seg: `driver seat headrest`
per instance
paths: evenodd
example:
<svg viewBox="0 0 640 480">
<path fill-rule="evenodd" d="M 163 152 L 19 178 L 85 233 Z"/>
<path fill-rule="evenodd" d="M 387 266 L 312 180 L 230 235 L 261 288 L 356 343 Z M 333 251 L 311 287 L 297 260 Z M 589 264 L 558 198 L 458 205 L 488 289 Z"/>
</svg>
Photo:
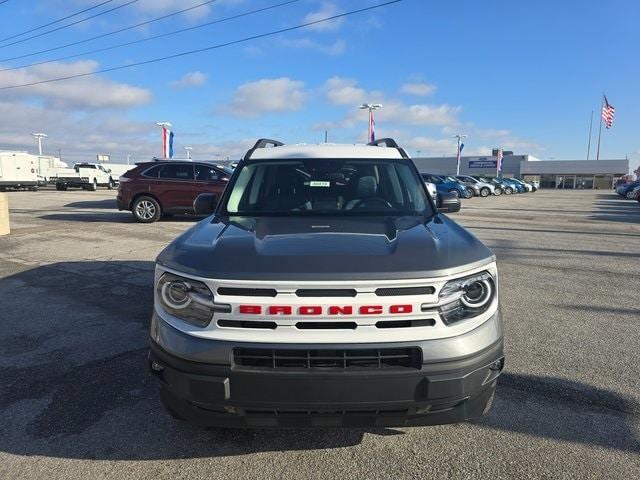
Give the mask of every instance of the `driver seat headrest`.
<svg viewBox="0 0 640 480">
<path fill-rule="evenodd" d="M 372 176 L 364 176 L 359 178 L 357 187 L 358 193 L 359 198 L 366 198 L 375 197 L 377 193 L 377 188 L 378 186 L 376 178 Z"/>
</svg>

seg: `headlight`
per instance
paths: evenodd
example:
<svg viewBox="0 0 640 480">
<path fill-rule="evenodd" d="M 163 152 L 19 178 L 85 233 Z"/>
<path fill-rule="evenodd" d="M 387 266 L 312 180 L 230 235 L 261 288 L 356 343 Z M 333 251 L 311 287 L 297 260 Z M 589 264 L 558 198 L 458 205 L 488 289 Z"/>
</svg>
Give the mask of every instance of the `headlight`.
<svg viewBox="0 0 640 480">
<path fill-rule="evenodd" d="M 212 293 L 204 283 L 190 279 L 185 278 L 169 273 L 164 273 L 158 281 L 156 289 L 158 299 L 163 308 L 170 314 L 192 324 L 202 327 L 207 326 L 211 321 L 214 311 L 214 297 Z"/>
<path fill-rule="evenodd" d="M 450 281 L 441 289 L 439 296 L 439 301 L 442 305 L 439 308 L 440 316 L 447 325 L 458 321 L 475 317 L 487 311 L 492 304 L 496 294 L 496 289 L 495 282 L 491 274 L 487 271 Z"/>
</svg>

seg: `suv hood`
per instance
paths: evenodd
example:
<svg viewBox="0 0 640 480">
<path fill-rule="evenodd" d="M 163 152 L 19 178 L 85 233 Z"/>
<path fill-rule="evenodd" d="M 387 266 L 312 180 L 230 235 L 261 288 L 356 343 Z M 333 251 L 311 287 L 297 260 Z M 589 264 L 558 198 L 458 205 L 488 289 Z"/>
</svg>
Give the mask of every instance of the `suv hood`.
<svg viewBox="0 0 640 480">
<path fill-rule="evenodd" d="M 448 275 L 490 262 L 495 259 L 491 251 L 470 233 L 444 215 L 437 215 L 424 223 L 417 217 L 356 218 L 318 217 L 236 217 L 232 220 L 210 217 L 200 222 L 180 236 L 161 252 L 157 260 L 159 264 L 182 273 L 213 279 L 260 280 L 371 280 L 421 278 Z"/>
</svg>

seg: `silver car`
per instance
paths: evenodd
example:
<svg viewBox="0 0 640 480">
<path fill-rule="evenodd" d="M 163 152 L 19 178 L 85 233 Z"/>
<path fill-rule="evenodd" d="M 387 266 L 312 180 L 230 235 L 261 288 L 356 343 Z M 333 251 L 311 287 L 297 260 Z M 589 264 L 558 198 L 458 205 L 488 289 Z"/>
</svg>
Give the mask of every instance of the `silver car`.
<svg viewBox="0 0 640 480">
<path fill-rule="evenodd" d="M 499 195 L 503 192 L 496 190 L 496 186 L 493 184 L 480 181 L 470 176 L 464 175 L 458 175 L 454 177 L 463 183 L 470 188 L 473 192 L 482 197 L 486 197 L 490 195 Z"/>
</svg>

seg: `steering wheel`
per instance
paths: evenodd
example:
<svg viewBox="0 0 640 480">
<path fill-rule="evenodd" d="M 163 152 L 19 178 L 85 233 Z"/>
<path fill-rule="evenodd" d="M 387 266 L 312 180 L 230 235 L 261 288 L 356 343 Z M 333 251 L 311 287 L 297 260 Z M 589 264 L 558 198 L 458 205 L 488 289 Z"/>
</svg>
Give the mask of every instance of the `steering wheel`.
<svg viewBox="0 0 640 480">
<path fill-rule="evenodd" d="M 383 207 L 389 209 L 395 208 L 387 201 L 381 198 L 377 197 L 368 198 L 357 200 L 356 202 L 352 207 L 352 209 L 368 208 Z"/>
</svg>

